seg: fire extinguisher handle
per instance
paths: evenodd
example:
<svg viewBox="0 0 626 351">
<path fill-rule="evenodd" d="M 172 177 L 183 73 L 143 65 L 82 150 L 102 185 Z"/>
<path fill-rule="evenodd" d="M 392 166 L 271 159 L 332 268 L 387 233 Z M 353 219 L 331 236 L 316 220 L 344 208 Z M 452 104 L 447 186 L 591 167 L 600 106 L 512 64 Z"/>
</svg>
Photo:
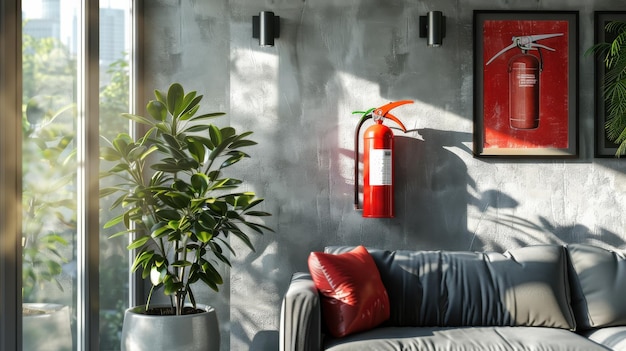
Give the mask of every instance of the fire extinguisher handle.
<svg viewBox="0 0 626 351">
<path fill-rule="evenodd" d="M 563 33 L 555 33 L 551 34 L 541 34 L 522 36 L 512 36 L 512 44 L 502 49 L 489 60 L 487 61 L 486 65 L 488 65 L 498 57 L 508 51 L 517 47 L 523 50 L 530 50 L 536 48 L 542 48 L 547 49 L 551 51 L 555 51 L 555 49 L 550 48 L 544 45 L 536 43 L 537 41 L 551 38 L 556 37 L 563 36 Z"/>
<path fill-rule="evenodd" d="M 385 116 L 385 117 L 390 119 L 395 122 L 401 127 L 402 131 L 406 133 L 407 131 L 406 127 L 403 124 L 398 118 L 393 115 L 389 113 Z"/>
<path fill-rule="evenodd" d="M 528 45 L 530 46 L 528 47 L 533 48 L 542 48 L 551 51 L 556 51 L 555 49 L 541 44 L 536 43 L 532 43 Z"/>
<path fill-rule="evenodd" d="M 415 102 L 412 100 L 398 100 L 400 101 L 391 102 L 385 105 L 381 106 L 377 108 L 373 111 L 373 114 L 380 116 L 386 117 L 386 116 L 389 112 L 391 110 L 397 107 L 405 104 L 409 104 Z"/>
<path fill-rule="evenodd" d="M 400 101 L 391 102 L 375 109 L 372 113 L 374 115 L 374 119 L 378 121 L 377 117 L 382 118 L 388 118 L 398 124 L 404 132 L 406 132 L 406 128 L 403 124 L 398 118 L 388 112 L 397 107 L 405 104 L 409 104 L 415 102 L 412 100 L 398 100 Z M 378 122 L 382 124 L 382 121 Z"/>
<path fill-rule="evenodd" d="M 513 49 L 513 48 L 517 47 L 517 43 L 513 42 L 515 43 L 513 43 L 501 50 L 496 54 L 489 60 L 487 61 L 486 65 L 488 65 L 498 57 L 500 56 L 509 50 Z"/>
</svg>

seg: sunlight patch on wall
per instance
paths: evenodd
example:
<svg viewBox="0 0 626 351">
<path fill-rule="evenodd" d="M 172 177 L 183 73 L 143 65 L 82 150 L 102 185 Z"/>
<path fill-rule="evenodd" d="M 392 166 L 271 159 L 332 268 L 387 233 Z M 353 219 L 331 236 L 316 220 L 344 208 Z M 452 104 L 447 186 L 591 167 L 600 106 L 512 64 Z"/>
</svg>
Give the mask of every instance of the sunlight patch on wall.
<svg viewBox="0 0 626 351">
<path fill-rule="evenodd" d="M 238 87 L 236 93 L 231 93 L 231 106 L 236 106 L 236 112 L 254 120 L 255 129 L 262 128 L 269 128 L 278 121 L 278 99 L 280 86 L 277 84 L 279 72 L 279 58 L 274 51 L 255 51 L 248 48 L 239 48 L 232 51 L 231 86 Z M 235 122 L 239 116 L 233 116 Z"/>
</svg>

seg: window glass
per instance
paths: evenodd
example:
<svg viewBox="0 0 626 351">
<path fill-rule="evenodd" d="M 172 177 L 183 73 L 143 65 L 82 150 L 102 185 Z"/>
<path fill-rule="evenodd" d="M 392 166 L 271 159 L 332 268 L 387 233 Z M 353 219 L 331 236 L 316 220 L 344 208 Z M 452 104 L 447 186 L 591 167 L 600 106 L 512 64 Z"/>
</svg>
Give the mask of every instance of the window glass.
<svg viewBox="0 0 626 351">
<path fill-rule="evenodd" d="M 100 10 L 100 126 L 101 144 L 113 139 L 118 132 L 129 132 L 129 123 L 127 119 L 120 117 L 120 113 L 129 112 L 129 54 L 130 50 L 129 9 L 129 1 L 111 1 L 101 1 Z M 129 282 L 128 238 L 124 236 L 113 238 L 108 237 L 124 229 L 117 227 L 102 229 L 100 237 L 100 321 L 100 351 L 120 350 L 120 335 L 122 326 L 124 311 L 128 306 Z M 112 198 L 101 198 L 100 203 L 100 228 L 114 216 L 119 215 L 119 208 L 114 212 L 110 210 Z M 114 181 L 110 177 L 101 180 L 101 187 L 108 187 L 113 185 L 104 183 Z M 102 161 L 100 169 L 107 169 L 111 166 Z"/>
<path fill-rule="evenodd" d="M 76 184 L 76 90 L 76 40 L 70 29 L 62 28 L 60 1 L 42 0 L 22 0 L 23 21 L 22 44 L 23 95 L 22 196 L 22 233 L 23 255 L 22 277 L 23 315 L 23 350 L 35 350 L 49 347 L 54 350 L 71 350 L 74 346 L 76 299 L 76 278 L 79 271 L 76 262 L 77 209 Z"/>
</svg>

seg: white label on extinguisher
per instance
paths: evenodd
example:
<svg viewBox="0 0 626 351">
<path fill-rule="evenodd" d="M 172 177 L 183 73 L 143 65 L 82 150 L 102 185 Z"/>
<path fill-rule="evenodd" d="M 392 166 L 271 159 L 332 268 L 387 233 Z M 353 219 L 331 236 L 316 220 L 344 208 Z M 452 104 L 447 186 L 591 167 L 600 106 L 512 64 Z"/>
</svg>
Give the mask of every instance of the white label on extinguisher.
<svg viewBox="0 0 626 351">
<path fill-rule="evenodd" d="M 369 156 L 369 179 L 370 185 L 392 185 L 392 149 L 371 149 Z"/>
<path fill-rule="evenodd" d="M 537 83 L 536 75 L 533 73 L 518 73 L 518 79 L 519 87 L 534 87 Z"/>
</svg>

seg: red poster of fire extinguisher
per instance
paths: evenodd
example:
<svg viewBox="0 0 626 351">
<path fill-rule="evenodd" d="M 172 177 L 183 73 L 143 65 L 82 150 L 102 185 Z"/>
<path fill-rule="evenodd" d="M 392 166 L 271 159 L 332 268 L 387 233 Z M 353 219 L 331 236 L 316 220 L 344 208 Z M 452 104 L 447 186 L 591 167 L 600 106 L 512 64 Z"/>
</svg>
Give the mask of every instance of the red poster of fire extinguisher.
<svg viewBox="0 0 626 351">
<path fill-rule="evenodd" d="M 364 112 L 360 111 L 353 112 L 363 114 L 356 128 L 355 135 L 355 153 L 354 157 L 355 163 L 355 208 L 359 210 L 359 156 L 359 139 L 360 129 L 364 122 L 371 118 L 376 122 L 366 129 L 363 136 L 364 143 L 363 164 L 363 200 L 362 213 L 363 217 L 380 218 L 392 218 L 395 214 L 394 208 L 393 163 L 394 146 L 393 141 L 393 131 L 383 124 L 386 117 L 399 125 L 402 131 L 406 132 L 406 128 L 399 119 L 389 113 L 390 110 L 403 104 L 414 103 L 410 100 L 402 100 L 387 104 L 378 108 L 374 108 Z"/>
<path fill-rule="evenodd" d="M 488 65 L 500 56 L 504 54 L 508 51 L 516 48 L 520 49 L 520 53 L 510 58 L 508 65 L 509 87 L 509 124 L 512 129 L 533 129 L 538 128 L 539 124 L 540 92 L 540 74 L 543 68 L 543 57 L 540 49 L 555 51 L 554 49 L 535 42 L 537 41 L 560 36 L 564 33 L 556 33 L 554 34 L 546 34 L 523 36 L 516 36 L 512 37 L 512 44 L 504 48 L 490 59 L 485 65 Z M 537 50 L 538 56 L 528 53 L 532 50 Z"/>
</svg>

